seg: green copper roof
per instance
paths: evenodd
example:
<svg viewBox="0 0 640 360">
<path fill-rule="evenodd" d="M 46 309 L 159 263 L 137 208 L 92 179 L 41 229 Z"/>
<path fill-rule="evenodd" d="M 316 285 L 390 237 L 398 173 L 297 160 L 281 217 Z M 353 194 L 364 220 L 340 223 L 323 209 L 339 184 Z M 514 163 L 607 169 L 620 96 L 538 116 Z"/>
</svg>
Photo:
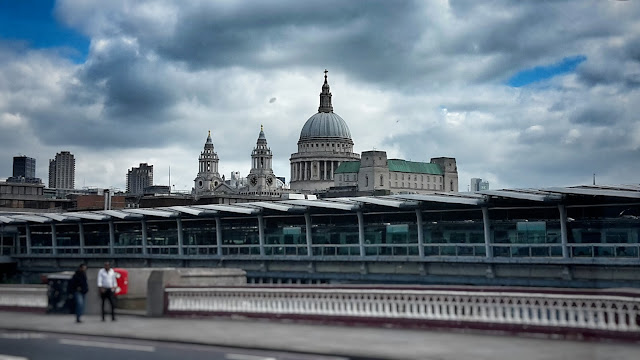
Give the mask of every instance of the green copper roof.
<svg viewBox="0 0 640 360">
<path fill-rule="evenodd" d="M 394 172 L 417 173 L 437 175 L 442 175 L 443 173 L 439 165 L 433 163 L 415 162 L 398 159 L 391 159 L 387 160 L 389 171 Z"/>
<path fill-rule="evenodd" d="M 360 162 L 358 161 L 349 161 L 347 162 L 342 162 L 335 171 L 335 173 L 357 173 L 359 170 L 360 166 Z"/>
</svg>

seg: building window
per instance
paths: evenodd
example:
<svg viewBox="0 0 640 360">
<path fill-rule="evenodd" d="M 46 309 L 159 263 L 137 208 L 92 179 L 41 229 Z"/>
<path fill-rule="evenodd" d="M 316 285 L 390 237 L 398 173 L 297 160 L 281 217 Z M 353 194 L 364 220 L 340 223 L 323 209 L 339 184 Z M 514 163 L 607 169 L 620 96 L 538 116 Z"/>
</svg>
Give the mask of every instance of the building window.
<svg viewBox="0 0 640 360">
<path fill-rule="evenodd" d="M 380 186 L 383 186 L 384 182 L 383 183 L 384 179 L 383 181 L 383 175 L 380 175 Z"/>
<path fill-rule="evenodd" d="M 365 187 L 368 187 L 368 175 L 366 175 L 365 178 Z"/>
<path fill-rule="evenodd" d="M 342 179 L 342 175 L 339 175 L 338 179 L 341 183 Z"/>
</svg>

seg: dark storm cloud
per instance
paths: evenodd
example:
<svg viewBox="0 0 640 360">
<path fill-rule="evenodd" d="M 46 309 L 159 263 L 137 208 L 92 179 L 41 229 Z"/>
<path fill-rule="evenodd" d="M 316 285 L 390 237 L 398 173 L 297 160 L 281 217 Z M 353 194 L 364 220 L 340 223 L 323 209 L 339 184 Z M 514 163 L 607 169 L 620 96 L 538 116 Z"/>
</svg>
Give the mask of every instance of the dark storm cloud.
<svg viewBox="0 0 640 360">
<path fill-rule="evenodd" d="M 167 71 L 164 64 L 145 58 L 133 44 L 128 44 L 115 40 L 104 50 L 107 54 L 100 54 L 95 56 L 81 68 L 77 75 L 81 81 L 81 85 L 70 88 L 68 101 L 79 100 L 83 102 L 87 101 L 87 94 L 104 97 L 106 116 L 116 121 L 128 121 L 161 123 L 168 120 L 163 114 L 180 99 L 173 85 L 167 78 Z"/>
<path fill-rule="evenodd" d="M 623 111 L 621 109 L 599 104 L 595 106 L 589 106 L 574 113 L 570 119 L 571 123 L 578 124 L 583 124 L 593 126 L 609 126 L 614 125 L 619 122 L 624 122 L 625 119 Z"/>
<path fill-rule="evenodd" d="M 257 2 L 248 7 L 218 3 L 202 3 L 198 6 L 181 9 L 173 32 L 168 38 L 156 38 L 150 35 L 141 34 L 142 43 L 170 59 L 181 61 L 194 68 L 241 66 L 269 68 L 286 66 L 295 67 L 302 65 L 322 68 L 326 67 L 346 69 L 365 78 L 385 79 L 392 73 L 388 66 L 396 66 L 398 61 L 409 52 L 420 31 L 420 19 L 415 15 L 416 5 L 409 1 L 386 2 L 382 1 L 367 2 L 365 6 L 356 2 L 330 1 L 313 3 L 296 1 L 281 1 L 277 2 Z"/>
</svg>

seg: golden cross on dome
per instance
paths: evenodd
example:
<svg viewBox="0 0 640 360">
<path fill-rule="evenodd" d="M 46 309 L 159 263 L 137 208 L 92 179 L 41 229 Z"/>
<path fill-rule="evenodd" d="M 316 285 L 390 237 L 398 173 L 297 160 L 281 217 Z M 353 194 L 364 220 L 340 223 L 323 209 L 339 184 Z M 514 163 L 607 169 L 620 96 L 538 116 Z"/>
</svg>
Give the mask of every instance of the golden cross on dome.
<svg viewBox="0 0 640 360">
<path fill-rule="evenodd" d="M 263 131 L 263 125 L 261 125 L 261 131 Z"/>
<path fill-rule="evenodd" d="M 210 129 L 208 132 L 208 136 L 210 137 L 211 133 Z"/>
</svg>

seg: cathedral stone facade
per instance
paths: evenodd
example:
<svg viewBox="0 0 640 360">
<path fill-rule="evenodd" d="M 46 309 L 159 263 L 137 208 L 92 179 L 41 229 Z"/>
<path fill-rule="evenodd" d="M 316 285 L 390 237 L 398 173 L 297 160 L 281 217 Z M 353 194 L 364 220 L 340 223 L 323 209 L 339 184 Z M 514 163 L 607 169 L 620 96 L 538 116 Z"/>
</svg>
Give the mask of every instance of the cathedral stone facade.
<svg viewBox="0 0 640 360">
<path fill-rule="evenodd" d="M 272 160 L 273 156 L 271 151 L 267 144 L 267 141 L 264 133 L 264 129 L 261 125 L 261 129 L 257 141 L 256 146 L 252 152 L 251 156 L 252 160 L 252 167 L 247 178 L 248 182 L 248 187 L 245 192 L 252 195 L 266 195 L 270 196 L 279 195 L 277 180 L 272 169 Z"/>
<path fill-rule="evenodd" d="M 199 194 L 210 193 L 221 184 L 223 181 L 218 171 L 218 167 L 219 159 L 214 147 L 211 137 L 211 132 L 209 131 L 204 147 L 204 149 L 199 158 L 199 171 L 197 176 L 194 180 L 195 184 L 194 188 L 195 194 Z"/>
<path fill-rule="evenodd" d="M 298 143 L 298 151 L 292 154 L 290 159 L 291 171 L 290 189 L 294 191 L 305 192 L 323 191 L 334 185 L 334 172 L 343 161 L 356 161 L 360 159 L 359 154 L 353 152 L 353 143 L 349 129 L 345 121 L 337 114 L 333 112 L 330 89 L 327 78 L 327 71 L 325 70 L 324 82 L 320 96 L 320 105 L 317 113 L 310 117 L 303 126 Z"/>
<path fill-rule="evenodd" d="M 421 163 L 395 159 L 388 159 L 383 151 L 364 152 L 362 162 L 361 156 L 353 151 L 354 145 L 349 128 L 344 120 L 333 111 L 332 98 L 326 70 L 325 71 L 318 112 L 309 118 L 304 125 L 297 143 L 298 150 L 290 156 L 290 192 L 305 193 L 318 193 L 325 192 L 333 187 L 347 187 L 354 188 L 358 191 L 376 191 L 380 190 L 391 193 L 426 193 L 438 191 L 458 191 L 457 166 L 454 158 L 433 158 L 430 163 Z M 273 155 L 268 145 L 262 125 L 256 144 L 251 154 L 252 167 L 246 179 L 240 179 L 237 172 L 227 181 L 218 172 L 219 157 L 215 151 L 210 131 L 199 159 L 199 170 L 193 191 L 196 197 L 203 195 L 229 194 L 278 197 L 283 191 L 284 183 L 277 178 L 272 170 Z"/>
</svg>

